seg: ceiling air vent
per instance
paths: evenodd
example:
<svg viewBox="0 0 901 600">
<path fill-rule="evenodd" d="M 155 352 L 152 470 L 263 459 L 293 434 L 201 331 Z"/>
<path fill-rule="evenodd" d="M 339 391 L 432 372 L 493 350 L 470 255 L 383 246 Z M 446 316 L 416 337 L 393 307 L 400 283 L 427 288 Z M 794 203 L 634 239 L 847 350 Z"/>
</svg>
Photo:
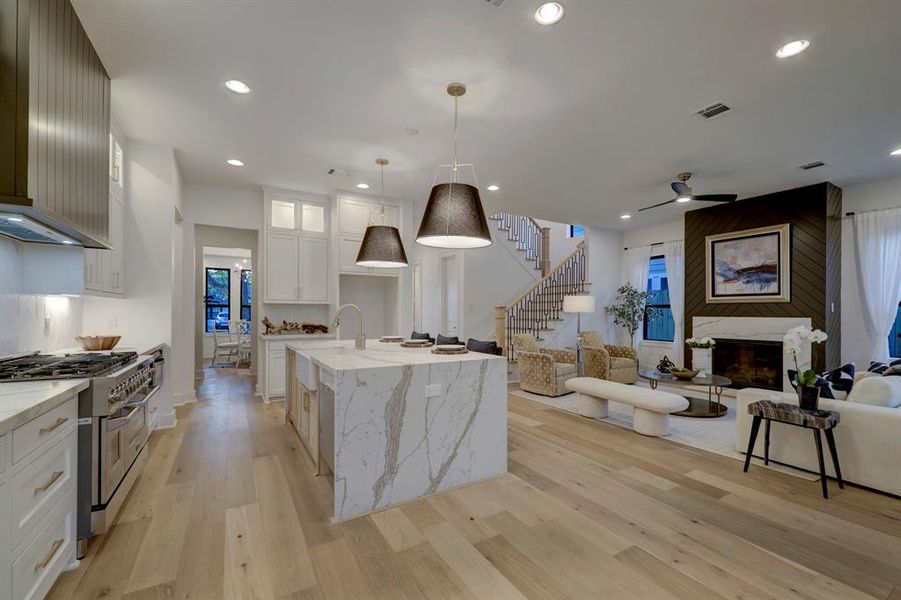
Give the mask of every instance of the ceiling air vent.
<svg viewBox="0 0 901 600">
<path fill-rule="evenodd" d="M 709 119 L 730 110 L 730 108 L 724 104 L 719 102 L 705 107 L 695 112 L 695 114 L 704 118 Z"/>
<path fill-rule="evenodd" d="M 327 172 L 328 175 L 333 175 L 347 178 L 351 175 L 349 171 L 342 169 L 330 168 Z"/>
<path fill-rule="evenodd" d="M 503 2 L 505 0 L 486 0 L 486 1 L 495 6 L 500 6 Z"/>
<path fill-rule="evenodd" d="M 826 166 L 827 163 L 820 161 L 815 161 L 800 165 L 799 168 L 806 171 L 807 170 L 815 169 L 821 167 Z"/>
</svg>

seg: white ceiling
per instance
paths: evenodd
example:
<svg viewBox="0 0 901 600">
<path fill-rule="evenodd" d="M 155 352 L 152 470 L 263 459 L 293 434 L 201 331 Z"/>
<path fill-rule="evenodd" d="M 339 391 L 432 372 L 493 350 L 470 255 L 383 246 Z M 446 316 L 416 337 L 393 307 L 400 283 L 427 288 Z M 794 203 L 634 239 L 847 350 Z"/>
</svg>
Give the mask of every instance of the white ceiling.
<svg viewBox="0 0 901 600">
<path fill-rule="evenodd" d="M 175 147 L 185 180 L 224 185 L 268 185 L 322 193 L 349 190 L 361 180 L 377 186 L 376 156 L 387 156 L 386 194 L 425 201 L 438 164 L 451 159 L 453 101 L 444 91 L 448 81 L 464 81 L 470 90 L 461 102 L 460 159 L 475 163 L 481 187 L 497 182 L 502 191 L 482 194 L 487 210 L 506 210 L 552 220 L 628 229 L 672 220 L 687 207 L 672 205 L 621 222 L 619 214 L 671 198 L 669 183 L 679 171 L 693 171 L 695 193 L 738 193 L 742 198 L 828 179 L 841 185 L 901 175 L 901 159 L 887 156 L 901 142 L 901 1 L 641 1 L 563 0 L 567 14 L 557 26 L 540 27 L 531 19 L 538 0 L 506 0 L 499 8 L 483 0 L 429 1 L 157 1 L 75 0 L 75 6 L 113 81 L 113 108 L 128 137 Z M 776 47 L 799 37 L 812 41 L 809 50 L 790 60 L 775 59 Z M 720 100 L 734 110 L 708 122 L 694 115 L 693 111 Z M 227 92 L 222 83 L 231 77 L 245 80 L 255 91 L 246 97 Z M 804 173 L 798 164 L 824 159 L 830 166 Z M 326 175 L 330 166 L 352 171 L 350 180 Z M 245 160 L 243 170 L 225 165 L 229 156 Z M 404 128 L 418 128 L 417 136 L 405 135 Z"/>
</svg>

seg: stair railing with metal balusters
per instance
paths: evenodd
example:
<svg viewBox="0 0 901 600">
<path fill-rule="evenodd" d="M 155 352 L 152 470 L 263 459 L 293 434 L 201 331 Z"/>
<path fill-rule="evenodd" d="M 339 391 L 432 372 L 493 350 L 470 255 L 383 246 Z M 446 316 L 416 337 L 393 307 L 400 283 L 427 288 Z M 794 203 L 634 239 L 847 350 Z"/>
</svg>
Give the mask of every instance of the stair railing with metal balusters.
<svg viewBox="0 0 901 600">
<path fill-rule="evenodd" d="M 497 229 L 507 232 L 507 239 L 515 243 L 517 249 L 523 252 L 526 260 L 535 264 L 535 269 L 541 271 L 542 276 L 547 275 L 550 269 L 549 253 L 550 245 L 549 240 L 551 228 L 543 227 L 530 217 L 508 213 L 496 213 L 488 218 L 497 222 Z"/>
<path fill-rule="evenodd" d="M 575 250 L 555 268 L 524 292 L 511 304 L 504 306 L 497 306 L 495 310 L 495 332 L 497 345 L 504 349 L 509 361 L 515 360 L 513 348 L 513 335 L 531 332 L 537 339 L 541 339 L 541 332 L 552 329 L 551 322 L 562 320 L 563 298 L 568 295 L 586 293 L 590 284 L 586 281 L 588 265 L 584 242 L 580 242 Z"/>
</svg>

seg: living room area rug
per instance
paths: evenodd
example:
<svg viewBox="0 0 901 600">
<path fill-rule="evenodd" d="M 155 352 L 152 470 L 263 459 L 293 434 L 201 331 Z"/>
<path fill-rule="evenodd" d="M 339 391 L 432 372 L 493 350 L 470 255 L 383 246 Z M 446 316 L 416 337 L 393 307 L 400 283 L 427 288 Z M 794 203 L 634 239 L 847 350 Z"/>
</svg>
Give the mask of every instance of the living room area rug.
<svg viewBox="0 0 901 600">
<path fill-rule="evenodd" d="M 746 456 L 735 449 L 735 432 L 736 426 L 735 399 L 724 395 L 720 401 L 730 409 L 724 416 L 716 418 L 681 417 L 676 415 L 670 416 L 670 432 L 664 439 L 731 458 L 743 462 Z M 529 400 L 572 413 L 578 414 L 578 393 L 572 393 L 556 397 L 548 397 L 521 390 L 517 384 L 511 383 L 507 393 Z M 610 400 L 609 405 L 609 417 L 600 421 L 632 430 L 632 406 Z M 810 481 L 819 481 L 819 475 L 770 462 L 766 467 L 761 459 L 753 458 L 752 467 L 767 468 L 792 475 Z M 774 439 L 773 444 L 778 443 L 778 439 Z"/>
</svg>

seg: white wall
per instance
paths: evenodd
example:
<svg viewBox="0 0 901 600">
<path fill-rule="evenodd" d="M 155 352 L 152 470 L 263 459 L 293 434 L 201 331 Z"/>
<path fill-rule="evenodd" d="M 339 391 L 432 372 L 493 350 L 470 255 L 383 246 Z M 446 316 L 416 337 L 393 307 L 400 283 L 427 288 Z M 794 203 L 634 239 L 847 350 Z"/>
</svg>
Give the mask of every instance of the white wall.
<svg viewBox="0 0 901 600">
<path fill-rule="evenodd" d="M 860 285 L 858 275 L 853 220 L 844 218 L 842 232 L 842 287 L 841 302 L 842 318 L 841 331 L 842 359 L 843 363 L 854 362 L 859 369 L 866 368 L 871 358 L 871 350 L 869 341 L 866 335 L 866 327 L 862 304 Z M 843 212 L 862 212 L 879 209 L 901 207 L 901 178 L 887 180 L 847 187 L 843 189 Z"/>
<path fill-rule="evenodd" d="M 126 295 L 124 299 L 84 297 L 84 330 L 119 333 L 129 345 L 163 343 L 169 347 L 163 387 L 156 396 L 158 410 L 155 416 L 157 426 L 167 427 L 175 425 L 174 396 L 175 384 L 173 375 L 185 358 L 178 346 L 173 344 L 173 332 L 179 329 L 173 318 L 173 304 L 176 300 L 174 258 L 176 210 L 181 203 L 181 178 L 172 148 L 130 140 L 125 147 L 126 213 L 125 217 L 126 263 Z"/>
<path fill-rule="evenodd" d="M 398 300 L 397 278 L 365 275 L 340 275 L 340 299 L 342 304 L 349 303 L 356 304 L 361 310 L 364 316 L 364 334 L 370 339 L 388 335 L 408 335 L 410 331 L 400 330 L 397 316 Z M 358 329 L 358 318 L 351 309 L 342 313 L 342 323 L 339 329 L 339 339 L 353 339 Z"/>
<path fill-rule="evenodd" d="M 537 224 L 550 229 L 550 251 L 549 256 L 550 264 L 552 269 L 574 251 L 579 242 L 584 241 L 584 236 L 572 237 L 568 237 L 568 233 L 569 225 L 555 222 L 536 219 Z"/>
<path fill-rule="evenodd" d="M 56 295 L 49 296 L 23 293 L 25 245 L 0 235 L 0 324 L 0 356 L 31 351 L 51 351 L 76 346 L 74 336 L 82 333 L 82 298 Z M 77 253 L 81 249 L 70 249 Z"/>
</svg>

